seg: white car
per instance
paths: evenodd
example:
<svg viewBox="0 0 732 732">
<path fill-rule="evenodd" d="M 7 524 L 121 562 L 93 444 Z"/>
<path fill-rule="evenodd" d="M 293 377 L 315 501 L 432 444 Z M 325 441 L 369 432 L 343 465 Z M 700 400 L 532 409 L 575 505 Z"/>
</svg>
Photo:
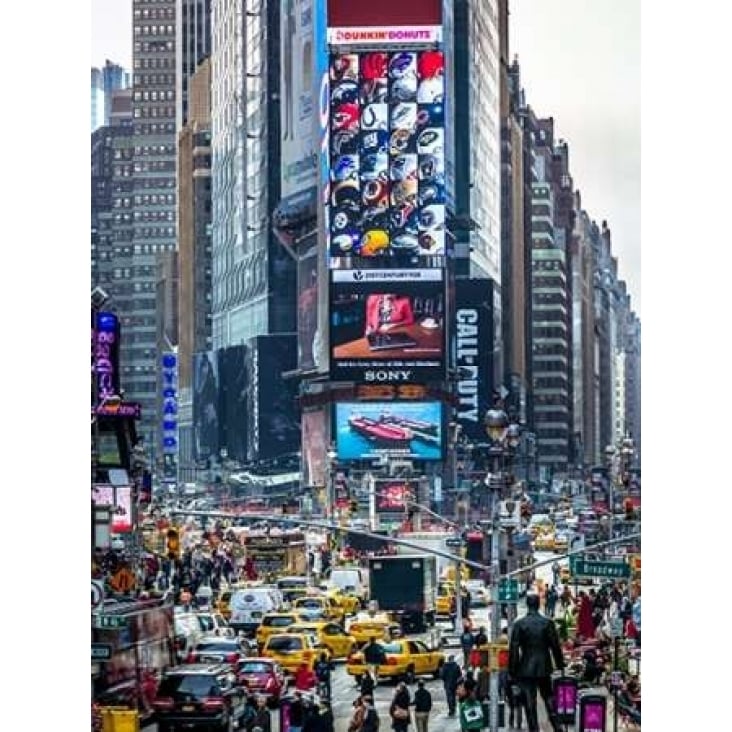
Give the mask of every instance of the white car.
<svg viewBox="0 0 732 732">
<path fill-rule="evenodd" d="M 489 591 L 481 580 L 469 580 L 464 584 L 470 595 L 470 602 L 472 607 L 485 607 L 489 605 L 491 600 Z"/>
</svg>

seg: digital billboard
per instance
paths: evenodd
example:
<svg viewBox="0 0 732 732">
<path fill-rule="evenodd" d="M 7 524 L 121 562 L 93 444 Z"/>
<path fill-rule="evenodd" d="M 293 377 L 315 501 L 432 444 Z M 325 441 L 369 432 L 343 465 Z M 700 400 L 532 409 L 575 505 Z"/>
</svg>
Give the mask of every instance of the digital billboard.
<svg viewBox="0 0 732 732">
<path fill-rule="evenodd" d="M 119 395 L 120 390 L 119 367 L 119 350 L 120 328 L 118 318 L 113 312 L 96 312 L 96 321 L 92 330 L 94 366 L 96 374 L 96 383 L 97 393 L 95 401 L 101 403 L 110 397 Z"/>
<path fill-rule="evenodd" d="M 442 269 L 402 270 L 331 270 L 330 343 L 331 354 L 330 375 L 332 380 L 377 383 L 440 381 L 444 377 L 445 325 L 445 293 Z"/>
<path fill-rule="evenodd" d="M 221 424 L 219 450 L 226 447 L 228 459 L 243 463 L 247 462 L 247 403 L 250 384 L 245 366 L 246 345 L 236 345 L 217 351 L 219 382 L 219 412 Z"/>
<path fill-rule="evenodd" d="M 413 500 L 417 493 L 417 487 L 416 483 L 394 480 L 387 481 L 377 481 L 375 484 L 375 508 L 377 513 L 384 513 L 405 512 L 407 509 L 407 504 L 409 500 Z"/>
<path fill-rule="evenodd" d="M 440 49 L 419 51 L 344 53 L 330 55 L 330 161 L 328 247 L 331 267 L 358 266 L 365 261 L 391 261 L 398 266 L 423 266 L 428 258 L 445 256 L 445 158 L 444 55 Z"/>
<path fill-rule="evenodd" d="M 218 360 L 215 352 L 203 352 L 194 354 L 193 403 L 194 460 L 201 461 L 211 458 L 218 458 L 220 446 L 219 421 L 219 389 Z"/>
<path fill-rule="evenodd" d="M 107 484 L 97 484 L 92 486 L 92 500 L 95 506 L 107 506 L 112 507 L 112 516 L 111 529 L 112 533 L 127 533 L 133 531 L 132 502 L 132 491 L 131 486 L 115 486 Z"/>
<path fill-rule="evenodd" d="M 336 450 L 338 459 L 343 461 L 373 459 L 383 456 L 416 460 L 441 460 L 443 455 L 443 412 L 441 402 L 414 402 L 406 403 L 384 402 L 342 402 L 335 405 Z"/>
<path fill-rule="evenodd" d="M 325 454 L 322 446 L 327 444 L 327 414 L 325 410 L 318 410 L 314 411 L 304 411 L 301 416 L 301 440 L 303 475 L 303 486 L 324 486 L 326 482 L 326 475 Z"/>
</svg>

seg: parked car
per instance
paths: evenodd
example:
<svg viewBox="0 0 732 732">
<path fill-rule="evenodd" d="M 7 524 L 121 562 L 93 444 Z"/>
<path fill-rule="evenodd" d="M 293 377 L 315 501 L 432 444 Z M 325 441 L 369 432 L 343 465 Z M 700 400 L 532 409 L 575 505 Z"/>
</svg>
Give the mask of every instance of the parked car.
<svg viewBox="0 0 732 732">
<path fill-rule="evenodd" d="M 171 669 L 164 674 L 154 700 L 155 716 L 160 731 L 183 727 L 190 729 L 215 729 L 227 732 L 241 726 L 245 715 L 247 696 L 246 691 L 236 684 L 236 676 L 230 666 L 225 664 L 193 664 Z"/>
</svg>

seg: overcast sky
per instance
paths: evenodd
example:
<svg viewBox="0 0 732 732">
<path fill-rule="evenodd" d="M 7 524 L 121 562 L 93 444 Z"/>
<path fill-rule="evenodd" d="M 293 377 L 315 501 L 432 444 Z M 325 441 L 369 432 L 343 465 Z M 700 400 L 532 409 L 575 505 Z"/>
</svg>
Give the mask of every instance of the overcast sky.
<svg viewBox="0 0 732 732">
<path fill-rule="evenodd" d="M 528 102 L 539 116 L 554 116 L 556 135 L 569 143 L 570 168 L 576 186 L 582 192 L 582 205 L 598 223 L 606 219 L 612 231 L 613 251 L 618 258 L 620 277 L 626 281 L 634 310 L 641 315 L 640 191 L 640 2 L 636 0 L 510 0 L 510 53 L 519 57 Z M 101 66 L 107 58 L 131 70 L 131 0 L 92 0 L 92 44 L 91 65 Z"/>
</svg>

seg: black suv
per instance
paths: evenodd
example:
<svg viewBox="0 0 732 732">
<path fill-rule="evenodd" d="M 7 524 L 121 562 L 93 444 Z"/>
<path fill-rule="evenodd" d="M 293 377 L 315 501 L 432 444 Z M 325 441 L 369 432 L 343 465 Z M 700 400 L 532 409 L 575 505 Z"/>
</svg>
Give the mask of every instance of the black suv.
<svg viewBox="0 0 732 732">
<path fill-rule="evenodd" d="M 155 716 L 159 732 L 168 732 L 172 729 L 213 729 L 228 732 L 240 726 L 244 716 L 247 700 L 246 691 L 236 684 L 236 678 L 230 666 L 225 664 L 190 664 L 169 670 L 163 676 L 154 702 Z"/>
</svg>

